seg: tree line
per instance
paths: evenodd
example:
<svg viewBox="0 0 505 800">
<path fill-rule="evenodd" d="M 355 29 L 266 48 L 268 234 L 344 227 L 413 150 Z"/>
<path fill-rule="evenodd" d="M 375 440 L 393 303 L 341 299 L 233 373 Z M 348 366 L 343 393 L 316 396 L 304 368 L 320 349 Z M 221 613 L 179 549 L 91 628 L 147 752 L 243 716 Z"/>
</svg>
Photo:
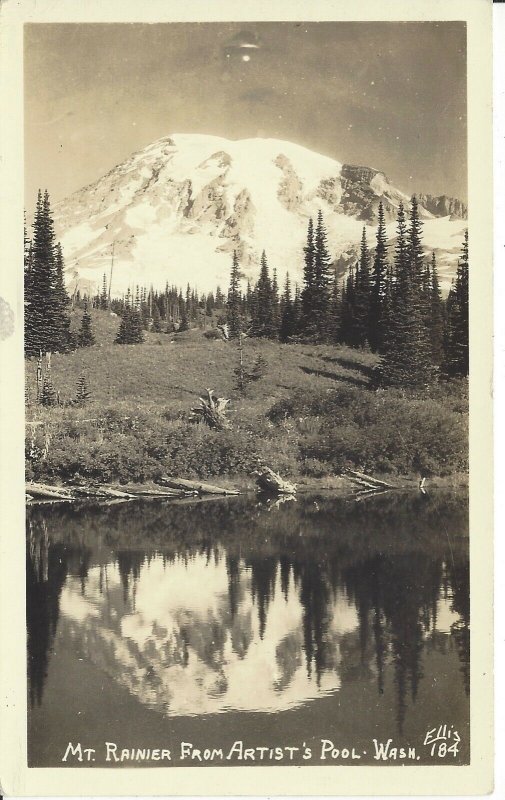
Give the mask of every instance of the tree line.
<svg viewBox="0 0 505 800">
<path fill-rule="evenodd" d="M 370 249 L 364 227 L 358 257 L 344 280 L 340 282 L 328 248 L 327 235 L 322 213 L 309 221 L 303 255 L 303 284 L 293 287 L 288 273 L 280 289 L 275 269 L 270 272 L 266 252 L 262 253 L 258 280 L 243 291 L 238 253 L 233 254 L 230 283 L 226 297 L 219 287 L 214 292 L 200 294 L 188 284 L 185 292 L 167 284 L 163 292 L 138 286 L 119 298 L 112 298 L 105 274 L 100 292 L 83 297 L 77 289 L 71 301 L 65 287 L 62 247 L 56 242 L 48 192 L 38 192 L 31 239 L 24 237 L 25 322 L 25 352 L 28 357 L 47 352 L 62 352 L 95 344 L 89 307 L 112 311 L 121 317 L 116 339 L 117 344 L 133 344 L 143 341 L 145 330 L 168 333 L 195 325 L 205 328 L 210 318 L 210 325 L 227 323 L 230 339 L 242 333 L 288 342 L 340 343 L 357 348 L 369 348 L 380 356 L 377 378 L 382 385 L 417 387 L 430 384 L 439 376 L 468 375 L 468 234 L 466 230 L 456 275 L 446 301 L 441 296 L 435 253 L 427 260 L 422 246 L 422 223 L 416 198 L 412 198 L 408 215 L 401 203 L 398 209 L 394 248 L 388 244 L 383 204 L 379 204 L 375 248 Z M 75 334 L 70 328 L 70 304 L 83 310 L 80 328 Z"/>
<path fill-rule="evenodd" d="M 64 281 L 64 263 L 61 245 L 56 240 L 48 190 L 38 193 L 31 238 L 27 235 L 26 224 L 24 234 L 25 355 L 30 357 L 49 352 L 68 352 L 79 347 L 87 347 L 95 344 L 90 308 L 109 310 L 121 317 L 116 344 L 133 344 L 142 342 L 146 330 L 170 333 L 176 330 L 185 330 L 195 323 L 205 328 L 210 318 L 220 313 L 225 322 L 226 297 L 218 285 L 215 292 L 200 294 L 188 284 L 185 294 L 180 288 L 166 284 L 164 291 L 137 285 L 121 297 L 111 298 L 110 286 L 104 273 L 101 290 L 93 295 L 82 293 L 77 287 L 71 299 L 66 289 Z M 70 326 L 70 308 L 78 308 L 83 311 L 80 328 L 75 333 Z"/>
<path fill-rule="evenodd" d="M 278 339 L 283 342 L 309 341 L 319 343 L 338 343 L 357 348 L 368 348 L 381 356 L 376 378 L 380 384 L 415 388 L 430 384 L 439 376 L 468 375 L 468 230 L 465 235 L 456 275 L 446 301 L 442 299 L 435 253 L 427 260 L 422 246 L 422 223 L 415 195 L 411 201 L 408 219 L 402 204 L 398 207 L 395 249 L 390 258 L 383 205 L 379 204 L 376 242 L 373 251 L 369 247 L 364 226 L 357 261 L 351 267 L 346 278 L 340 283 L 329 252 L 323 216 L 319 211 L 316 223 L 309 219 L 304 251 L 303 285 L 293 290 L 288 273 L 280 294 L 275 269 L 270 276 L 266 253 L 262 253 L 259 278 L 253 289 L 249 284 L 245 295 L 241 289 L 241 276 L 238 258 L 234 252 L 227 302 L 227 317 L 231 338 L 245 332 L 250 336 Z"/>
</svg>

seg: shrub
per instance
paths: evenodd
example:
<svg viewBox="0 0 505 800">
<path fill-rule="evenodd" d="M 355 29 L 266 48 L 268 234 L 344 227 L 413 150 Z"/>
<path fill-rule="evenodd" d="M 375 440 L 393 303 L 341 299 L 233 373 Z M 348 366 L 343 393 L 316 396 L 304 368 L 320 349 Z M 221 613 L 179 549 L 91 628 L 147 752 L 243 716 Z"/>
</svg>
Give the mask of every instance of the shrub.
<svg viewBox="0 0 505 800">
<path fill-rule="evenodd" d="M 369 392 L 348 387 L 339 387 L 324 391 L 314 390 L 310 393 L 295 393 L 291 398 L 280 401 L 273 406 L 268 416 L 279 425 L 285 425 L 287 417 L 292 419 L 300 438 L 300 457 L 310 466 L 313 462 L 328 463 L 335 471 L 342 471 L 350 465 L 370 472 L 433 473 L 443 475 L 468 468 L 467 447 L 468 436 L 466 415 L 451 408 L 461 406 L 440 395 L 435 399 L 428 394 L 422 398 L 396 390 Z"/>
</svg>

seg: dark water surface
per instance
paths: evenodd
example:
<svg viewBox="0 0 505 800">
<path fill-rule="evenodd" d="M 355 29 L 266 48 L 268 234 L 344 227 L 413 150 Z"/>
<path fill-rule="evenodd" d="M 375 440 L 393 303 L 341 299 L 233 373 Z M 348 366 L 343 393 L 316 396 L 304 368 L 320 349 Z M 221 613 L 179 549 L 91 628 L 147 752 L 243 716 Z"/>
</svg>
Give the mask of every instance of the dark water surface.
<svg viewBox="0 0 505 800">
<path fill-rule="evenodd" d="M 29 729 L 30 766 L 156 766 L 286 764 L 469 763 L 469 590 L 467 497 L 452 493 L 388 494 L 360 501 L 308 495 L 276 506 L 249 496 L 193 503 L 152 501 L 106 505 L 40 505 L 29 507 L 27 524 Z M 415 749 L 406 760 L 377 761 L 375 741 Z M 208 762 L 180 758 L 182 741 L 208 754 Z M 149 748 L 153 754 L 116 761 L 123 749 Z M 429 731 L 437 745 L 424 744 Z M 70 741 L 75 749 L 62 761 Z M 245 762 L 245 748 L 254 749 Z"/>
</svg>

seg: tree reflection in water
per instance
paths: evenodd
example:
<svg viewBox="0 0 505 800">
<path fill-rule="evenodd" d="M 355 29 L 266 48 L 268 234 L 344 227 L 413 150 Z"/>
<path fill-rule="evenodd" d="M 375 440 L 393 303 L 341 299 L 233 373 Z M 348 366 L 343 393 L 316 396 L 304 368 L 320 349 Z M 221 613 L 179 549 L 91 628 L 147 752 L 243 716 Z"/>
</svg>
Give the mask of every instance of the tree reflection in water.
<svg viewBox="0 0 505 800">
<path fill-rule="evenodd" d="M 322 497 L 301 499 L 267 514 L 257 499 L 240 498 L 197 504 L 165 504 L 157 502 L 104 506 L 35 506 L 28 509 L 27 575 L 28 579 L 28 669 L 31 704 L 41 702 L 57 627 L 90 660 L 142 702 L 166 714 L 199 714 L 230 709 L 276 711 L 290 708 L 359 680 L 376 681 L 378 695 L 383 694 L 387 669 L 392 670 L 395 685 L 397 727 L 401 733 L 408 704 L 415 702 L 423 676 L 423 653 L 457 648 L 465 692 L 469 692 L 469 582 L 466 505 L 459 496 L 440 493 L 428 498 L 416 495 L 383 496 L 362 504 Z"/>
</svg>

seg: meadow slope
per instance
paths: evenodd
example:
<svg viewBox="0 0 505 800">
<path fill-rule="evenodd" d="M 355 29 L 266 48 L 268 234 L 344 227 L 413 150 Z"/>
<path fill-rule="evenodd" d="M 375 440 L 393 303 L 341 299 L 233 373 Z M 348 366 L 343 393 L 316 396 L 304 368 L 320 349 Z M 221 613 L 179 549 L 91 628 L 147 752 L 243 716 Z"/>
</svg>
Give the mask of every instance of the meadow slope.
<svg viewBox="0 0 505 800">
<path fill-rule="evenodd" d="M 177 474 L 181 477 L 246 476 L 262 461 L 290 476 L 319 478 L 337 475 L 349 466 L 386 474 L 449 476 L 467 471 L 467 402 L 466 381 L 444 383 L 420 396 L 395 390 L 375 391 L 370 384 L 377 356 L 337 345 L 287 344 L 266 340 L 246 339 L 244 343 L 245 366 L 250 369 L 260 353 L 267 363 L 265 376 L 248 386 L 245 397 L 235 388 L 238 351 L 236 342 L 207 338 L 199 328 L 179 334 L 147 333 L 142 345 L 114 345 L 119 319 L 105 311 L 91 311 L 96 345 L 51 357 L 51 376 L 61 404 L 51 409 L 36 404 L 36 361 L 27 360 L 27 477 L 57 481 L 79 478 L 122 482 L 156 481 L 163 474 Z M 229 414 L 232 426 L 230 431 L 216 432 L 189 422 L 189 414 L 207 388 L 231 400 Z M 91 398 L 85 406 L 72 405 L 79 376 L 85 375 Z M 82 312 L 74 312 L 72 326 L 77 327 Z"/>
</svg>

